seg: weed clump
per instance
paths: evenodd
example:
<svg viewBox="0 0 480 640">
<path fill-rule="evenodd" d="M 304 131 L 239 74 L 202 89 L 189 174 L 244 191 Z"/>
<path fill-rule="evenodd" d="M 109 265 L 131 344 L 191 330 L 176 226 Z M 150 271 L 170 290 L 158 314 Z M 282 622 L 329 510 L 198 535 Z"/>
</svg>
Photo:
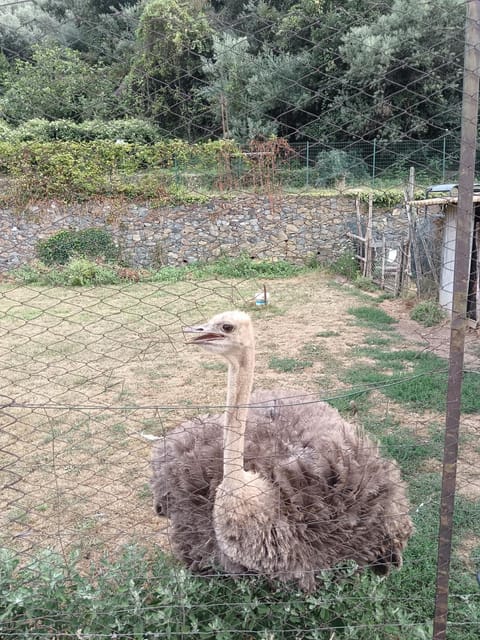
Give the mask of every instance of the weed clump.
<svg viewBox="0 0 480 640">
<path fill-rule="evenodd" d="M 237 258 L 222 258 L 212 263 L 196 263 L 178 267 L 168 266 L 155 270 L 129 268 L 107 260 L 108 254 L 103 243 L 98 243 L 97 251 L 93 251 L 93 245 L 89 244 L 90 253 L 101 254 L 97 256 L 85 255 L 82 250 L 74 252 L 72 247 L 77 246 L 75 238 L 65 236 L 65 232 L 60 232 L 45 250 L 49 261 L 41 260 L 34 261 L 16 270 L 13 274 L 20 283 L 56 286 L 75 286 L 116 284 L 124 281 L 137 282 L 172 283 L 187 281 L 199 281 L 218 278 L 286 278 L 306 271 L 306 267 L 302 267 L 283 261 L 252 260 L 249 256 L 241 256 Z"/>
<path fill-rule="evenodd" d="M 427 327 L 438 325 L 445 319 L 445 312 L 435 300 L 426 300 L 417 304 L 412 310 L 410 314 L 411 319 Z"/>
<path fill-rule="evenodd" d="M 330 263 L 329 268 L 331 272 L 345 277 L 353 281 L 360 275 L 360 270 L 358 261 L 353 251 L 346 251 L 334 261 Z"/>
</svg>

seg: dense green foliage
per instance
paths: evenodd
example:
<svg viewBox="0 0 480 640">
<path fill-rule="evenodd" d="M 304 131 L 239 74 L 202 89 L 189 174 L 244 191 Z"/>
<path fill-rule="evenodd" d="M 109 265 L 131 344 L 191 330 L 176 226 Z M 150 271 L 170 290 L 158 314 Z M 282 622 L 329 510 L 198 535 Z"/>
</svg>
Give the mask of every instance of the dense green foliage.
<svg viewBox="0 0 480 640">
<path fill-rule="evenodd" d="M 200 56 L 209 54 L 210 50 L 211 28 L 203 11 L 195 3 L 185 4 L 172 0 L 151 0 L 146 3 L 140 18 L 137 34 L 138 49 L 132 60 L 132 66 L 126 78 L 126 89 L 125 93 L 127 106 L 135 113 L 145 114 L 158 124 L 166 134 L 172 133 L 177 137 L 184 137 L 190 140 L 197 137 L 203 122 L 202 112 L 204 108 L 199 100 L 195 99 L 195 88 L 202 82 L 203 76 Z"/>
<path fill-rule="evenodd" d="M 332 143 L 358 140 L 441 139 L 447 130 L 452 139 L 458 139 L 460 111 L 464 13 L 464 0 L 411 1 L 395 0 L 390 3 L 352 0 L 336 3 L 323 0 L 201 0 L 189 3 L 172 0 L 117 0 L 97 2 L 90 0 L 46 0 L 36 3 L 8 3 L 0 8 L 0 117 L 17 126 L 33 118 L 82 120 L 129 117 L 146 118 L 155 123 L 165 136 L 196 140 L 225 135 L 244 142 L 255 135 L 277 135 L 292 140 Z"/>
<path fill-rule="evenodd" d="M 88 228 L 76 231 L 72 230 L 63 230 L 58 232 L 51 236 L 46 240 L 40 241 L 37 245 L 37 253 L 39 258 L 47 265 L 57 264 L 62 265 L 68 262 L 72 257 L 95 258 L 100 258 L 106 261 L 112 261 L 117 257 L 118 251 L 109 232 L 102 228 Z"/>
<path fill-rule="evenodd" d="M 0 142 L 0 171 L 14 178 L 1 197 L 6 204 L 13 203 L 19 205 L 32 201 L 57 198 L 67 202 L 84 199 L 97 195 L 151 198 L 162 204 L 202 200 L 201 194 L 187 194 L 178 183 L 177 167 L 183 163 L 200 164 L 206 174 L 225 154 L 234 156 L 239 151 L 232 141 L 214 141 L 191 145 L 181 140 L 158 141 L 152 144 L 139 144 L 120 141 L 114 142 L 100 138 L 92 141 L 61 140 L 44 142 Z M 22 129 L 25 137 L 51 131 L 55 125 L 56 132 L 63 131 L 66 138 L 79 132 L 63 126 L 63 122 L 53 122 L 46 126 L 44 120 L 27 123 Z M 123 130 L 132 137 L 154 135 L 151 127 L 137 121 L 132 122 Z M 123 131 L 115 121 L 105 125 L 104 131 Z M 93 134 L 96 126 L 85 123 L 78 127 Z"/>
<path fill-rule="evenodd" d="M 36 118 L 27 121 L 16 128 L 11 128 L 4 122 L 0 121 L 0 136 L 3 130 L 6 140 L 12 142 L 48 142 L 57 140 L 82 142 L 84 141 L 103 140 L 150 144 L 160 139 L 160 132 L 156 126 L 144 119 L 133 118 L 103 121 L 99 119 L 87 120 L 78 123 L 68 119 L 50 120 L 43 118 Z"/>
<path fill-rule="evenodd" d="M 428 638 L 425 619 L 419 621 L 393 598 L 387 584 L 368 575 L 355 575 L 355 567 L 347 567 L 335 573 L 325 572 L 321 589 L 310 595 L 301 594 L 291 589 L 272 589 L 263 580 L 256 578 L 235 580 L 219 576 L 193 577 L 160 552 L 150 559 L 145 548 L 130 546 L 117 558 L 105 558 L 86 575 L 80 574 L 75 565 L 77 557 L 70 557 L 67 565 L 62 557 L 51 552 L 45 552 L 29 562 L 27 567 L 19 572 L 17 559 L 4 550 L 0 560 L 0 590 L 2 597 L 0 608 L 0 630 L 5 637 L 42 637 L 46 635 L 74 634 L 81 629 L 82 635 L 91 636 L 107 632 L 115 637 L 136 638 L 200 637 L 210 640 L 236 638 L 299 638 L 297 628 L 304 630 L 301 637 L 316 640 L 335 629 L 345 637 L 369 640 L 376 638 L 397 637 L 422 640 Z M 389 636 L 372 633 L 372 628 L 378 625 L 379 633 L 395 633 Z M 35 624 L 35 636 L 30 635 L 30 620 Z"/>
<path fill-rule="evenodd" d="M 4 82 L 4 94 L 1 100 L 1 106 L 5 119 L 14 124 L 19 124 L 33 118 L 64 119 L 79 121 L 96 117 L 109 117 L 116 109 L 115 86 L 113 81 L 101 66 L 89 64 L 82 59 L 79 53 L 71 49 L 47 42 L 33 47 L 31 60 L 27 61 L 19 59 L 15 61 Z"/>
</svg>

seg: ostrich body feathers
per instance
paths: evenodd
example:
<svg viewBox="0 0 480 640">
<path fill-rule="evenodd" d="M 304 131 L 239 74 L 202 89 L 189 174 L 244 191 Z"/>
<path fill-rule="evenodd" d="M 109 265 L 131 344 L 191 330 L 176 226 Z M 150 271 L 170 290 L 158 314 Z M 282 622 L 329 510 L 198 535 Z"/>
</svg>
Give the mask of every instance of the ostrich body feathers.
<svg viewBox="0 0 480 640">
<path fill-rule="evenodd" d="M 379 573 L 387 573 L 392 566 L 401 567 L 404 548 L 412 532 L 405 489 L 396 464 L 380 455 L 376 443 L 342 418 L 336 410 L 326 403 L 292 404 L 293 400 L 281 399 L 286 393 L 257 392 L 251 397 L 245 432 L 244 468 L 246 473 L 243 485 L 232 489 L 222 483 L 225 416 L 219 415 L 201 416 L 177 426 L 154 445 L 152 486 L 156 512 L 170 518 L 173 553 L 193 571 L 223 570 L 232 573 L 256 572 L 284 581 L 295 581 L 300 588 L 309 591 L 315 587 L 315 573 L 347 560 L 353 560 L 360 566 L 370 566 Z"/>
</svg>

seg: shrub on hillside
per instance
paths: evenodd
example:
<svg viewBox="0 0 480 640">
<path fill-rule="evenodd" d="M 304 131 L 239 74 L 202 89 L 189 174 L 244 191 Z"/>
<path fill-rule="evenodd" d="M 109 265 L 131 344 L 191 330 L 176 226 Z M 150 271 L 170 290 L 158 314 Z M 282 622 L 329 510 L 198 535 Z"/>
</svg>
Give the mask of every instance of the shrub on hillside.
<svg viewBox="0 0 480 640">
<path fill-rule="evenodd" d="M 0 142 L 9 142 L 13 141 L 14 137 L 14 131 L 4 120 L 0 120 Z"/>
<path fill-rule="evenodd" d="M 65 201 L 73 201 L 99 194 L 109 194 L 115 191 L 117 174 L 131 174 L 138 170 L 143 160 L 133 145 L 127 144 L 118 145 L 109 141 L 98 141 L 92 142 L 38 142 L 22 143 L 18 145 L 5 143 L 0 145 L 1 169 L 16 179 L 12 187 L 12 199 L 17 203 L 54 198 L 59 198 Z"/>
<path fill-rule="evenodd" d="M 109 232 L 104 229 L 98 228 L 88 228 L 78 231 L 66 230 L 62 230 L 56 233 L 44 241 L 40 241 L 37 245 L 37 254 L 40 260 L 47 265 L 62 265 L 67 263 L 70 259 L 75 257 L 95 259 L 99 258 L 107 262 L 115 260 L 118 255 L 118 251 Z"/>
<path fill-rule="evenodd" d="M 345 277 L 351 280 L 356 280 L 360 273 L 359 263 L 355 253 L 353 250 L 346 250 L 328 265 L 331 272 Z"/>
</svg>

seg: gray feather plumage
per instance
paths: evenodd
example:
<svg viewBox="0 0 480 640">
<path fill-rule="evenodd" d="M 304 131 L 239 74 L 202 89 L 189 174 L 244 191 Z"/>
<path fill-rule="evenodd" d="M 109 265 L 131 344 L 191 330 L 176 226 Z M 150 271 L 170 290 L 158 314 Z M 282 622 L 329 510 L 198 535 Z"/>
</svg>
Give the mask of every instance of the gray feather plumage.
<svg viewBox="0 0 480 640">
<path fill-rule="evenodd" d="M 315 573 L 347 560 L 354 560 L 361 566 L 370 566 L 379 573 L 387 573 L 391 567 L 401 567 L 404 548 L 412 532 L 405 487 L 396 464 L 380 455 L 376 443 L 342 418 L 336 410 L 326 403 L 293 404 L 294 399 L 282 399 L 285 394 L 266 391 L 253 394 L 245 434 L 245 470 L 254 472 L 268 481 L 272 489 L 264 501 L 271 501 L 264 513 L 275 513 L 275 517 L 261 515 L 262 509 L 247 516 L 248 522 L 238 523 L 238 513 L 224 512 L 220 528 L 214 521 L 214 500 L 223 475 L 223 415 L 198 417 L 177 426 L 154 445 L 152 487 L 156 512 L 171 519 L 171 540 L 175 555 L 194 571 L 218 569 L 233 573 L 258 572 L 280 580 L 296 582 L 301 589 L 310 590 L 315 586 Z"/>
</svg>

